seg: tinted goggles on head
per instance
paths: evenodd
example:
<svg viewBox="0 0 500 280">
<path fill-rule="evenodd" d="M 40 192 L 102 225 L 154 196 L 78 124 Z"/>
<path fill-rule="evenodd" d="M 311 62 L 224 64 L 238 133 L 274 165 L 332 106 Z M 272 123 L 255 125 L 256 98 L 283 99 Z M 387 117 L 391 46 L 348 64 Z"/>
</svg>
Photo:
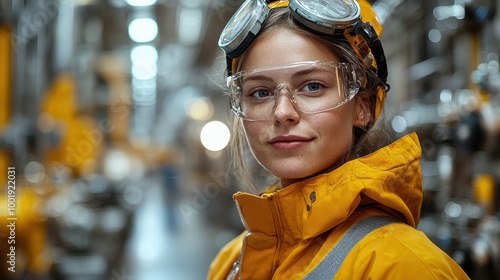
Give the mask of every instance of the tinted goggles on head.
<svg viewBox="0 0 500 280">
<path fill-rule="evenodd" d="M 237 58 L 248 48 L 260 31 L 272 8 L 288 6 L 293 17 L 299 24 L 319 35 L 336 36 L 342 36 L 348 39 L 355 52 L 364 60 L 358 49 L 356 40 L 349 40 L 353 37 L 361 37 L 369 47 L 374 58 L 376 66 L 374 70 L 387 89 L 387 66 L 383 49 L 376 32 L 370 23 L 362 21 L 360 7 L 356 0 L 300 0 L 280 1 L 246 0 L 235 13 L 224 28 L 219 39 L 219 46 L 225 51 L 228 64 L 228 75 L 233 75 L 233 59 Z"/>
<path fill-rule="evenodd" d="M 306 61 L 273 67 L 269 67 L 239 72 L 228 78 L 228 90 L 231 109 L 240 118 L 250 121 L 263 121 L 271 119 L 281 97 L 286 96 L 296 109 L 308 114 L 320 113 L 338 108 L 352 99 L 357 93 L 363 82 L 363 76 L 358 75 L 351 64 L 332 61 Z"/>
</svg>

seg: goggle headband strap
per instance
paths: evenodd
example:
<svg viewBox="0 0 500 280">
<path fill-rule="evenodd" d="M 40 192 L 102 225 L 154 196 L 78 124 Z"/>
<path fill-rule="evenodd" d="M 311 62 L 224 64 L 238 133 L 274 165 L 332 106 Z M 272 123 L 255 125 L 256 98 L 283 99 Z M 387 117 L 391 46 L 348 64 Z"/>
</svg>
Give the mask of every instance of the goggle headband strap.
<svg viewBox="0 0 500 280">
<path fill-rule="evenodd" d="M 371 24 L 367 22 L 368 23 L 361 23 L 356 26 L 355 34 L 360 34 L 368 45 L 375 60 L 377 68 L 376 71 L 377 74 L 386 87 L 388 87 L 387 82 L 387 78 L 388 74 L 386 57 L 381 43 L 379 38 Z"/>
<path fill-rule="evenodd" d="M 387 79 L 388 74 L 386 60 L 384 52 L 378 36 L 374 29 L 370 23 L 365 23 L 360 20 L 352 31 L 351 36 L 360 35 L 368 45 L 375 60 L 376 64 L 376 72 L 377 74 L 388 90 Z M 236 63 L 233 60 L 241 55 L 246 49 L 243 48 L 238 48 L 231 52 L 226 52 L 228 76 L 234 74 L 235 67 Z M 269 0 L 265 2 L 271 10 L 277 8 L 289 7 L 289 0 L 281 0 L 275 1 Z M 249 33 L 243 40 L 240 45 L 245 46 L 250 46 L 257 36 L 258 34 Z M 300 25 L 313 32 L 321 35 L 323 32 L 319 30 L 320 26 L 310 26 L 305 24 L 300 20 L 296 20 Z M 347 38 L 354 51 L 360 56 L 360 52 L 356 50 L 357 46 L 351 42 L 353 41 Z M 337 34 L 346 37 L 351 37 L 346 34 Z M 330 36 L 338 36 L 335 32 L 334 34 L 330 34 Z M 295 18 L 298 15 L 294 15 Z M 365 59 L 362 56 L 361 59 Z"/>
<path fill-rule="evenodd" d="M 361 59 L 365 59 L 360 54 L 355 43 L 353 43 L 353 38 L 357 35 L 361 36 L 368 45 L 376 63 L 376 69 L 373 69 L 384 85 L 377 89 L 377 98 L 375 116 L 375 120 L 379 118 L 388 90 L 389 92 L 390 87 L 387 81 L 388 72 L 386 59 L 382 45 L 374 27 L 368 22 L 360 22 L 351 33 L 349 37 L 344 34 L 339 34 L 347 39 L 352 48 Z M 246 49 L 241 49 L 238 51 L 226 52 L 227 72 L 228 76 L 233 75 L 237 68 L 238 62 L 238 58 Z M 280 0 L 276 1 L 268 0 L 266 2 L 270 9 L 289 7 L 289 0 Z M 244 39 L 243 44 L 249 46 L 258 35 L 258 32 L 257 35 L 250 34 Z M 295 21 L 315 33 L 318 33 L 318 30 L 306 26 L 298 20 Z M 329 36 L 337 36 L 335 33 Z M 378 28 L 382 28 L 379 25 Z"/>
</svg>

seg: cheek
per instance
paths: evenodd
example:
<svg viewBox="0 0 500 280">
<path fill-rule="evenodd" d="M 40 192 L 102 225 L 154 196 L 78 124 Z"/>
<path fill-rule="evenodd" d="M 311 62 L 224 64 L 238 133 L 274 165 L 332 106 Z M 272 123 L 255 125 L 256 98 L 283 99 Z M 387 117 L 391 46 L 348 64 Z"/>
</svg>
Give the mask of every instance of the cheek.
<svg viewBox="0 0 500 280">
<path fill-rule="evenodd" d="M 311 123 L 317 124 L 318 127 L 320 127 L 329 132 L 340 132 L 345 133 L 348 131 L 352 131 L 354 124 L 354 118 L 355 114 L 353 113 L 355 109 L 352 102 L 350 102 L 336 109 L 331 111 L 325 112 L 325 114 L 316 114 L 316 120 L 311 120 Z M 337 136 L 343 136 L 342 134 Z"/>
<path fill-rule="evenodd" d="M 317 128 L 317 130 L 325 140 L 325 138 L 328 139 L 333 143 L 337 143 L 337 144 L 349 142 L 350 143 L 352 139 L 352 126 L 343 120 L 339 122 L 332 122 L 331 120 L 329 121 L 322 122 L 323 125 Z"/>
<path fill-rule="evenodd" d="M 332 111 L 329 116 L 327 115 L 322 116 L 318 115 L 318 119 L 311 122 L 315 124 L 315 130 L 319 133 L 322 140 L 322 144 L 326 146 L 325 148 L 329 150 L 333 149 L 332 146 L 336 147 L 335 150 L 348 149 L 352 145 L 353 137 L 353 118 L 352 114 L 337 114 L 341 112 Z"/>
<path fill-rule="evenodd" d="M 263 128 L 262 123 L 260 122 L 249 122 L 243 121 L 243 125 L 242 125 L 245 137 L 248 143 L 252 150 L 254 150 L 257 146 L 258 148 L 258 136 L 262 134 Z"/>
</svg>

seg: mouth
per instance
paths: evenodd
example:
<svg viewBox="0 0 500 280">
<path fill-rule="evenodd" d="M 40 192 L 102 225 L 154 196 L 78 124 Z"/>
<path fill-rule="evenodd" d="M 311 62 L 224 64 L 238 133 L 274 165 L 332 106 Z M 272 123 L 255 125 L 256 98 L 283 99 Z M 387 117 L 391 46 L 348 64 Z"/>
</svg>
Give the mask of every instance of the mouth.
<svg viewBox="0 0 500 280">
<path fill-rule="evenodd" d="M 309 138 L 293 135 L 285 135 L 283 136 L 278 136 L 270 140 L 268 143 L 275 148 L 279 150 L 292 150 L 297 149 L 310 142 L 314 139 L 313 138 Z"/>
</svg>

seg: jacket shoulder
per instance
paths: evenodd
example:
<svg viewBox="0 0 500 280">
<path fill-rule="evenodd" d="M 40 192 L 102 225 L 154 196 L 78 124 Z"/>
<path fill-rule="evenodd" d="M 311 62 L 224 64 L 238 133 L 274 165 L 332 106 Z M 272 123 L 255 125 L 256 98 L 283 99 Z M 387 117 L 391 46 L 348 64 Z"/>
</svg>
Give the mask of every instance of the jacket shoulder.
<svg viewBox="0 0 500 280">
<path fill-rule="evenodd" d="M 394 223 L 376 230 L 367 236 L 357 244 L 347 257 L 339 272 L 337 279 L 344 279 L 345 276 L 356 274 L 351 279 L 450 279 L 470 279 L 458 264 L 445 252 L 436 245 L 422 232 L 412 227 L 402 223 Z"/>
<path fill-rule="evenodd" d="M 207 280 L 212 279 L 225 279 L 230 272 L 234 263 L 239 257 L 241 250 L 243 239 L 247 231 L 245 231 L 225 245 L 218 253 L 210 265 L 207 277 Z"/>
</svg>

